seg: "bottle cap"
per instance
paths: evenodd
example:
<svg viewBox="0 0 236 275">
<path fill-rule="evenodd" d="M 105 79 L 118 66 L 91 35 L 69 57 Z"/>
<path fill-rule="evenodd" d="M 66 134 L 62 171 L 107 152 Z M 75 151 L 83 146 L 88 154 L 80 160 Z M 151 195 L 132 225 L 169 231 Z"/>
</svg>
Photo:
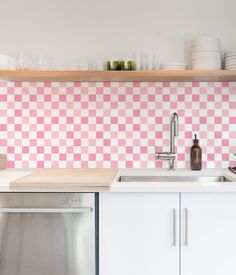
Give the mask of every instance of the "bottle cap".
<svg viewBox="0 0 236 275">
<path fill-rule="evenodd" d="M 198 145 L 199 141 L 197 138 L 197 135 L 195 133 L 194 137 L 195 135 L 195 139 L 193 141 L 194 145 Z"/>
</svg>

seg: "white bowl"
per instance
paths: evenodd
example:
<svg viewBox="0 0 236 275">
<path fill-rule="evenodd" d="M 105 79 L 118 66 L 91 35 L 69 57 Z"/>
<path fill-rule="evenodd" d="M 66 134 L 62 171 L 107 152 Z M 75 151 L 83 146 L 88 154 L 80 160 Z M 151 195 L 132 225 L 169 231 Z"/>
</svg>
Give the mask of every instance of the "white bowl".
<svg viewBox="0 0 236 275">
<path fill-rule="evenodd" d="M 221 70 L 221 66 L 204 66 L 200 65 L 202 66 L 192 66 L 193 70 Z"/>
<path fill-rule="evenodd" d="M 221 40 L 220 39 L 216 37 L 207 36 L 203 36 L 201 37 L 197 37 L 199 38 L 192 39 L 191 44 L 192 42 L 192 45 L 205 43 L 209 43 L 220 44 L 221 42 Z"/>
<path fill-rule="evenodd" d="M 199 38 L 192 40 L 191 43 L 192 48 L 197 47 L 210 49 L 215 50 L 220 50 L 221 48 L 221 42 L 219 38 L 209 37 L 199 37 Z"/>
<path fill-rule="evenodd" d="M 11 70 L 16 70 L 18 67 L 18 62 L 16 58 L 9 57 L 9 65 L 8 69 Z"/>
<path fill-rule="evenodd" d="M 221 53 L 217 52 L 192 52 L 192 60 L 201 59 L 221 59 Z"/>
<path fill-rule="evenodd" d="M 210 61 L 206 60 L 194 60 L 192 63 L 192 65 L 201 66 L 201 65 L 206 66 L 221 66 L 221 60 L 217 60 L 216 62 L 216 60 L 212 61 L 208 60 Z"/>
<path fill-rule="evenodd" d="M 0 57 L 0 70 L 8 70 L 9 66 L 9 56 L 4 54 L 1 54 Z"/>
<path fill-rule="evenodd" d="M 208 52 L 219 53 L 221 53 L 221 49 L 219 48 L 214 48 L 206 46 L 200 46 L 202 47 L 198 46 L 194 46 L 196 47 L 192 47 L 191 50 L 192 53 Z"/>
</svg>

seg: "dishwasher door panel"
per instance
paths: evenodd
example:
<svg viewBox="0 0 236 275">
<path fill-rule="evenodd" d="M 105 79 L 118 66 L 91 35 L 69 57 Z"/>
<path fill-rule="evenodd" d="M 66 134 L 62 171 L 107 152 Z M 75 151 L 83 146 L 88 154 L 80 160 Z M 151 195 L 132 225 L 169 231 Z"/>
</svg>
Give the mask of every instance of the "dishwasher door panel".
<svg viewBox="0 0 236 275">
<path fill-rule="evenodd" d="M 62 206 L 58 205 L 62 211 L 53 213 L 53 211 L 45 212 L 40 212 L 40 208 L 33 208 L 34 204 L 30 206 L 23 202 L 24 207 L 21 212 L 15 213 L 12 209 L 18 209 L 7 205 L 9 212 L 5 208 L 3 213 L 0 207 L 0 275 L 95 275 L 95 220 L 93 204 L 90 211 L 81 212 L 70 212 L 70 207 L 63 205 L 67 212 L 63 212 Z M 51 209 L 56 209 L 54 204 L 50 204 Z M 39 202 L 36 207 L 39 207 Z"/>
</svg>

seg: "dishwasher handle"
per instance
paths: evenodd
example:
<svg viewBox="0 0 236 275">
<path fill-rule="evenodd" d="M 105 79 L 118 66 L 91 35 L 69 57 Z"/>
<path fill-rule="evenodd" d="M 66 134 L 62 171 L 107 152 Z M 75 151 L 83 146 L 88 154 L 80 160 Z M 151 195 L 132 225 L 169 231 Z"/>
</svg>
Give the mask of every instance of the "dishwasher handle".
<svg viewBox="0 0 236 275">
<path fill-rule="evenodd" d="M 90 207 L 79 207 L 77 208 L 0 208 L 0 213 L 85 213 L 92 212 L 94 208 Z"/>
</svg>

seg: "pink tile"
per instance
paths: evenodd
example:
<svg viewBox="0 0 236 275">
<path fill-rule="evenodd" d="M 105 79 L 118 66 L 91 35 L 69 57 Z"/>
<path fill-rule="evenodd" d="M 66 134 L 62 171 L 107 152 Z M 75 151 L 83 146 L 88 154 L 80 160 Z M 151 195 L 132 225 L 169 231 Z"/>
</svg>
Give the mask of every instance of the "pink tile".
<svg viewBox="0 0 236 275">
<path fill-rule="evenodd" d="M 215 144 L 215 140 L 209 139 L 208 141 L 207 139 L 207 144 L 208 146 L 212 146 L 212 148 Z"/>
<path fill-rule="evenodd" d="M 229 146 L 229 140 L 227 139 L 222 139 L 222 146 Z"/>
<path fill-rule="evenodd" d="M 133 116 L 136 117 L 140 116 L 140 110 L 133 110 Z"/>
<path fill-rule="evenodd" d="M 192 98 L 193 102 L 199 102 L 199 95 L 192 95 Z"/>
<path fill-rule="evenodd" d="M 234 117 L 229 117 L 229 123 L 232 124 L 236 124 L 236 116 Z"/>
<path fill-rule="evenodd" d="M 110 146 L 111 144 L 111 143 L 110 139 L 104 139 L 103 141 L 103 145 L 106 146 Z"/>
<path fill-rule="evenodd" d="M 200 124 L 206 124 L 207 122 L 207 117 L 200 117 Z"/>
<path fill-rule="evenodd" d="M 136 131 L 140 131 L 140 124 L 133 124 L 133 130 Z"/>
<path fill-rule="evenodd" d="M 5 124 L 0 124 L 0 132 L 7 131 L 7 125 Z"/>
<path fill-rule="evenodd" d="M 188 124 L 192 124 L 192 117 L 185 117 L 185 123 Z"/>
<path fill-rule="evenodd" d="M 125 124 L 122 124 L 118 125 L 119 132 L 120 131 L 125 131 L 126 129 L 126 125 Z"/>
<path fill-rule="evenodd" d="M 163 136 L 163 132 L 158 131 L 155 133 L 155 137 L 158 139 L 161 139 Z"/>
<path fill-rule="evenodd" d="M 210 102 L 214 102 L 215 98 L 214 95 L 207 95 L 207 101 Z"/>
<path fill-rule="evenodd" d="M 105 161 L 107 166 L 114 167 L 163 167 L 163 162 L 155 162 L 154 155 L 156 145 L 162 150 L 169 147 L 169 117 L 172 111 L 177 111 L 180 118 L 180 136 L 177 140 L 178 147 L 186 153 L 178 153 L 176 164 L 189 167 L 189 152 L 194 132 L 199 133 L 200 141 L 208 147 L 202 146 L 204 157 L 208 159 L 202 163 L 205 168 L 211 163 L 218 168 L 228 166 L 228 155 L 236 151 L 235 147 L 231 145 L 236 140 L 236 133 L 234 126 L 236 122 L 236 106 L 232 96 L 236 94 L 236 90 L 227 83 L 216 84 L 211 82 L 202 88 L 200 82 L 188 83 L 131 83 L 90 83 L 86 84 L 78 82 L 72 84 L 47 82 L 43 84 L 30 83 L 24 88 L 20 82 L 11 87 L 8 83 L 2 81 L 0 100 L 1 104 L 0 115 L 4 119 L 0 126 L 2 136 L 0 140 L 0 147 L 6 147 L 14 161 L 9 161 L 8 165 L 13 168 L 20 163 L 22 167 L 30 167 L 31 163 L 43 168 L 47 160 L 47 166 L 56 167 L 64 166 L 71 167 L 90 167 L 90 160 L 98 167 L 103 167 Z M 35 151 L 44 155 L 44 160 L 37 161 L 37 154 L 29 153 Z M 223 146 L 222 160 L 215 160 L 215 153 L 221 154 Z M 52 149 L 52 154 L 43 151 L 46 146 Z M 104 160 L 97 160 L 96 153 L 102 154 Z M 214 148 L 214 154 L 206 153 L 209 147 Z M 29 161 L 22 160 L 22 153 L 28 156 Z M 73 154 L 73 160 L 67 160 L 67 154 Z M 141 154 L 147 155 L 147 159 L 142 161 Z M 119 160 L 113 160 L 110 155 L 114 156 Z M 229 88 L 229 93 L 225 93 L 225 88 Z M 127 154 L 131 155 L 131 160 L 127 158 Z M 99 101 L 98 95 L 102 97 L 102 101 Z M 15 145 L 7 147 L 8 143 Z M 16 131 L 20 136 L 16 138 Z M 126 150 L 125 154 L 119 150 Z M 190 96 L 193 101 L 188 101 Z M 223 137 L 229 135 L 229 139 Z M 15 147 L 20 153 L 16 153 Z"/>
<path fill-rule="evenodd" d="M 170 100 L 170 96 L 168 95 L 163 95 L 162 97 L 164 102 L 169 102 Z"/>
<path fill-rule="evenodd" d="M 215 138 L 221 138 L 222 136 L 222 132 L 217 131 L 216 133 L 215 131 Z"/>
<path fill-rule="evenodd" d="M 192 130 L 195 131 L 199 131 L 199 124 L 192 124 Z"/>
</svg>

